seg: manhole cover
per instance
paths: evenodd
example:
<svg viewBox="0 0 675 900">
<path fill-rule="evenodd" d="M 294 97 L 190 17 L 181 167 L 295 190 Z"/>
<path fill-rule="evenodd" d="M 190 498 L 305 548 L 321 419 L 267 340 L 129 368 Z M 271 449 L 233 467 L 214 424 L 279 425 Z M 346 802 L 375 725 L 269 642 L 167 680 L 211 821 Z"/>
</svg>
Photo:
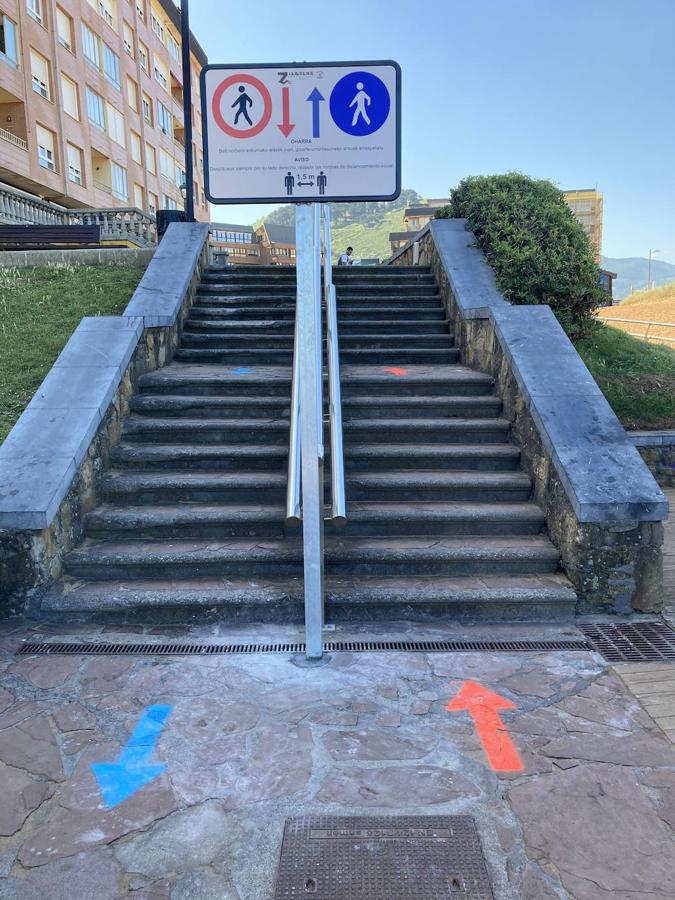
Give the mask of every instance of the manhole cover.
<svg viewBox="0 0 675 900">
<path fill-rule="evenodd" d="M 433 900 L 494 900 L 476 827 L 471 816 L 336 817 L 332 816 L 303 816 L 286 821 L 274 900 Z"/>
<path fill-rule="evenodd" d="M 578 626 L 593 648 L 600 652 L 608 662 L 634 662 L 675 661 L 675 631 L 663 622 L 634 622 L 636 623 L 598 624 L 583 624 Z"/>
</svg>

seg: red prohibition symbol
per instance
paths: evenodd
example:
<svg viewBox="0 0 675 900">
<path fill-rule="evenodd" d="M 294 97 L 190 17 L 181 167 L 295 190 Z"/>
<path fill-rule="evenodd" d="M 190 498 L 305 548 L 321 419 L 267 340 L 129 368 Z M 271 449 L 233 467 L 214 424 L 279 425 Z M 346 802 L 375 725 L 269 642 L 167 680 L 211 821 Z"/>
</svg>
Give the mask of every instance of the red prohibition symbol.
<svg viewBox="0 0 675 900">
<path fill-rule="evenodd" d="M 250 138 L 260 133 L 268 124 L 272 115 L 272 100 L 269 90 L 262 81 L 251 75 L 241 74 L 230 76 L 220 83 L 213 96 L 212 105 L 212 112 L 216 123 L 220 129 L 228 135 L 237 138 Z M 257 89 L 262 96 L 264 107 L 263 115 L 257 124 L 247 129 L 236 129 L 226 122 L 221 112 L 220 106 L 223 94 L 232 84 L 248 84 Z"/>
</svg>

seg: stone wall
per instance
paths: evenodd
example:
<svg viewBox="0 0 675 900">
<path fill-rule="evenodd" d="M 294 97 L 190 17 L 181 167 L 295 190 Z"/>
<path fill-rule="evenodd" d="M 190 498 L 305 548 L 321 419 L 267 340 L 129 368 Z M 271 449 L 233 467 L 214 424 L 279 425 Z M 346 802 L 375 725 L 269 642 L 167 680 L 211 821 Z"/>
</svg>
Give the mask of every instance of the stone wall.
<svg viewBox="0 0 675 900">
<path fill-rule="evenodd" d="M 184 320 L 189 314 L 208 255 L 208 225 L 172 224 L 123 316 L 84 319 L 24 413 L 0 449 L 0 617 L 29 611 L 39 588 L 60 576 L 64 556 L 83 539 L 83 516 L 100 502 L 99 489 L 101 475 L 108 469 L 111 449 L 119 442 L 124 418 L 129 414 L 129 404 L 142 374 L 169 364 L 178 345 Z"/>
<path fill-rule="evenodd" d="M 675 430 L 629 432 L 630 437 L 640 454 L 661 487 L 668 488 L 675 488 Z"/>
<path fill-rule="evenodd" d="M 98 248 L 0 251 L 0 267 L 34 267 L 51 265 L 96 266 L 119 266 L 144 268 L 148 266 L 155 252 L 156 247 L 139 248 L 112 247 L 108 248 Z"/>
<path fill-rule="evenodd" d="M 548 307 L 511 306 L 497 289 L 493 273 L 463 220 L 436 220 L 389 261 L 391 265 L 430 265 L 436 277 L 465 364 L 491 375 L 522 453 L 522 466 L 533 480 L 535 500 L 545 512 L 549 534 L 561 553 L 562 565 L 579 595 L 578 612 L 656 612 L 663 604 L 662 548 L 664 520 L 667 516 L 667 502 L 589 373 Z"/>
</svg>

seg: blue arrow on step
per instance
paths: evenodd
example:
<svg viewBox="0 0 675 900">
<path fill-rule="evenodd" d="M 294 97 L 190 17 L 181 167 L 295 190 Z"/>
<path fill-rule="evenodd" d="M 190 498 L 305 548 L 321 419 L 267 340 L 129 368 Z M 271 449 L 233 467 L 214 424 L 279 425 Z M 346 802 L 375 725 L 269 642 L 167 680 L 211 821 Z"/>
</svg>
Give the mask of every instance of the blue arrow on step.
<svg viewBox="0 0 675 900">
<path fill-rule="evenodd" d="M 320 103 L 324 101 L 325 99 L 318 89 L 315 87 L 306 100 L 313 104 L 313 137 L 316 138 L 320 137 Z"/>
<path fill-rule="evenodd" d="M 117 761 L 112 763 L 93 763 L 91 767 L 98 782 L 104 801 L 109 809 L 120 804 L 162 773 L 167 767 L 163 764 L 152 764 L 148 762 L 154 750 L 156 743 L 171 712 L 172 707 L 167 705 L 154 705 L 147 708 L 137 725 Z"/>
</svg>

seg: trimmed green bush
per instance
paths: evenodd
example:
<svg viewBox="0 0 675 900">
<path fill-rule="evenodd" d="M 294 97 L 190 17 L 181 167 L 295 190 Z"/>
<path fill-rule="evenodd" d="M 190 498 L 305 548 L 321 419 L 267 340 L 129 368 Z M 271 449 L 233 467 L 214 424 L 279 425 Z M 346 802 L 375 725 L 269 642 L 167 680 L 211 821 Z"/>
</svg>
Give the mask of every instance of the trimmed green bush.
<svg viewBox="0 0 675 900">
<path fill-rule="evenodd" d="M 533 179 L 518 173 L 509 173 L 504 175 L 467 177 L 451 193 L 451 204 L 436 211 L 436 218 L 465 218 L 494 271 L 500 290 L 511 303 L 527 305 L 548 304 L 570 336 L 576 339 L 594 328 L 593 312 L 604 299 L 599 280 L 599 271 L 587 236 L 567 205 L 560 191 L 550 181 Z"/>
</svg>

